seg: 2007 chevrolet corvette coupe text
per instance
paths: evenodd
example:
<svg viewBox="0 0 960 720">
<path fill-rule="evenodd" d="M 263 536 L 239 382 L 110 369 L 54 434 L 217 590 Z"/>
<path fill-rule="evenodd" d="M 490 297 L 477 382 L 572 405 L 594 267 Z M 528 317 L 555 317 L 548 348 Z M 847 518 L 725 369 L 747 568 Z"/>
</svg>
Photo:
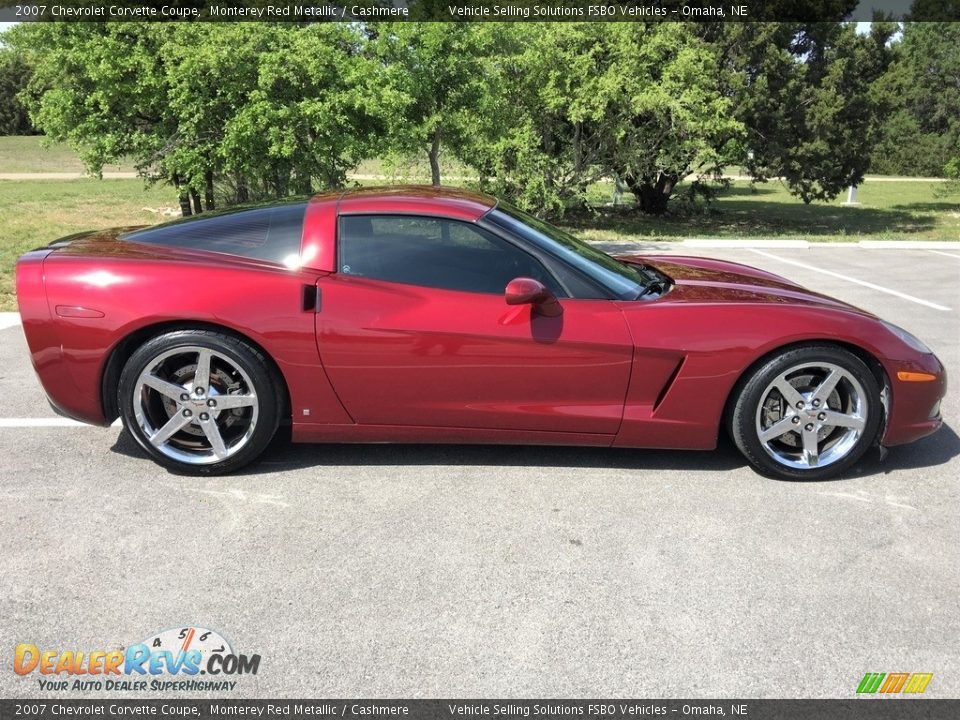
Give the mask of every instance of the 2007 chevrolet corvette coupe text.
<svg viewBox="0 0 960 720">
<path fill-rule="evenodd" d="M 937 430 L 946 382 L 943 366 L 925 345 L 907 332 L 855 308 L 758 269 L 723 261 L 689 257 L 612 257 L 489 196 L 465 191 L 405 187 L 322 194 L 309 199 L 148 226 L 74 235 L 22 256 L 17 267 L 17 298 L 34 366 L 55 409 L 82 422 L 106 425 L 118 417 L 145 451 L 167 468 L 184 473 L 226 473 L 257 459 L 284 421 L 297 442 L 464 442 L 692 449 L 713 449 L 725 428 L 752 467 L 772 477 L 816 480 L 842 473 L 871 446 L 904 444 Z"/>
</svg>

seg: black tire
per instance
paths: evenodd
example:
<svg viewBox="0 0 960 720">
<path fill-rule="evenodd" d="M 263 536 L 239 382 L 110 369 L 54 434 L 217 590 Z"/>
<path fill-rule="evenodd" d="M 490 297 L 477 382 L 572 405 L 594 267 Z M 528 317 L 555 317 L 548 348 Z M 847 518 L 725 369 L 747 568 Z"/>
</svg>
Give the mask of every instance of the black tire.
<svg viewBox="0 0 960 720">
<path fill-rule="evenodd" d="M 134 352 L 123 368 L 118 388 L 118 404 L 124 426 L 144 450 L 157 462 L 175 473 L 189 475 L 221 475 L 233 472 L 257 459 L 272 440 L 279 424 L 284 395 L 280 379 L 262 352 L 238 337 L 209 330 L 192 329 L 172 331 L 152 338 Z M 168 438 L 164 431 L 169 427 L 171 433 Z"/>
<path fill-rule="evenodd" d="M 884 413 L 878 382 L 868 366 L 857 356 L 838 346 L 820 344 L 792 348 L 774 355 L 749 372 L 735 388 L 727 427 L 735 444 L 751 466 L 764 476 L 789 480 L 822 480 L 842 474 L 856 463 L 876 440 Z"/>
</svg>

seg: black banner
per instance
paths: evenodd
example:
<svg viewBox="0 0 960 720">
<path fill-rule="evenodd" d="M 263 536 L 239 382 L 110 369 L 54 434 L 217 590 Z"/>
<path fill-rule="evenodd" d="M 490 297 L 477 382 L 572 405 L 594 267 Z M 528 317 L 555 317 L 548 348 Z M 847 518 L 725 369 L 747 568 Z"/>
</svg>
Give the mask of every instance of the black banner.
<svg viewBox="0 0 960 720">
<path fill-rule="evenodd" d="M 888 699 L 864 699 L 850 700 L 749 700 L 729 699 L 707 700 L 365 700 L 126 700 L 0 700 L 0 720 L 44 720 L 48 718 L 229 718 L 256 718 L 290 720 L 401 718 L 466 720 L 476 718 L 508 720 L 515 718 L 602 718 L 611 720 L 657 718 L 700 718 L 704 717 L 747 718 L 751 720 L 942 720 L 960 718 L 960 700 Z"/>
<path fill-rule="evenodd" d="M 338 0 L 327 2 L 320 0 L 171 0 L 167 2 L 124 0 L 0 0 L 0 22 L 220 21 L 229 22 L 364 22 L 387 21 L 510 22 L 539 21 L 649 22 L 654 21 L 723 22 L 797 21 L 804 22 L 867 21 L 878 19 L 929 21 L 960 20 L 960 3 L 946 0 L 513 0 Z"/>
</svg>

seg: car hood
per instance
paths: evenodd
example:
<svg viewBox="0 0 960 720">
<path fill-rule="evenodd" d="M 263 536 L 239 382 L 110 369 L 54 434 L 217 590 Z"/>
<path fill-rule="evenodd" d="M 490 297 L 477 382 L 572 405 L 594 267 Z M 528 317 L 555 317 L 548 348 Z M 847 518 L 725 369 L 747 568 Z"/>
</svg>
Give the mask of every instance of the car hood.
<svg viewBox="0 0 960 720">
<path fill-rule="evenodd" d="M 618 257 L 622 262 L 653 267 L 669 277 L 675 285 L 663 297 L 663 301 L 702 303 L 753 303 L 806 305 L 848 310 L 873 317 L 870 313 L 830 297 L 807 289 L 781 276 L 742 264 L 707 258 L 683 256 L 646 256 L 631 255 Z"/>
</svg>

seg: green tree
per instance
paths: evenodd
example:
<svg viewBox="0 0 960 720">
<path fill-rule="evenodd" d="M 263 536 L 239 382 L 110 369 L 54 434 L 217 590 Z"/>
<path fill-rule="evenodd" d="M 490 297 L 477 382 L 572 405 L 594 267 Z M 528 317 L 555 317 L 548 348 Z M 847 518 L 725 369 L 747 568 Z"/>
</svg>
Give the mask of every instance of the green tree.
<svg viewBox="0 0 960 720">
<path fill-rule="evenodd" d="M 909 22 L 904 27 L 902 39 L 895 47 L 895 59 L 888 71 L 877 84 L 876 96 L 886 109 L 887 119 L 883 125 L 872 155 L 874 170 L 894 174 L 932 176 L 950 175 L 960 170 L 960 23 Z"/>
<path fill-rule="evenodd" d="M 445 145 L 458 155 L 469 135 L 481 121 L 477 111 L 493 88 L 485 68 L 491 56 L 500 49 L 498 26 L 476 23 L 393 22 L 370 25 L 374 50 L 381 67 L 379 92 L 391 92 L 395 103 L 388 129 L 388 148 L 399 154 L 424 153 L 430 165 L 432 185 L 441 185 L 440 156 Z"/>
<path fill-rule="evenodd" d="M 78 153 L 90 172 L 99 174 L 105 164 L 127 157 L 133 158 L 144 176 L 154 180 L 160 175 L 177 187 L 183 214 L 191 213 L 189 187 L 184 182 L 184 169 L 169 162 L 174 150 L 184 140 L 169 102 L 169 86 L 161 52 L 164 43 L 176 29 L 176 25 L 158 23 L 31 23 L 18 26 L 6 33 L 10 43 L 33 62 L 35 70 L 28 87 L 21 95 L 35 125 L 53 140 L 69 143 Z"/>
<path fill-rule="evenodd" d="M 254 85 L 224 124 L 223 161 L 227 167 L 242 172 L 256 173 L 258 163 L 264 162 L 278 194 L 286 192 L 288 179 L 296 193 L 309 193 L 314 179 L 324 188 L 343 186 L 347 172 L 364 158 L 381 150 L 376 140 L 385 133 L 385 118 L 391 116 L 397 104 L 396 92 L 377 86 L 377 64 L 367 56 L 364 37 L 355 26 L 336 23 L 312 24 L 292 31 L 287 26 L 277 28 L 278 36 L 264 49 L 256 49 L 263 40 L 259 27 L 252 26 L 247 38 L 251 58 L 256 57 L 257 68 Z"/>
<path fill-rule="evenodd" d="M 22 54 L 11 49 L 0 45 L 0 135 L 22 135 L 31 134 L 36 132 L 30 122 L 28 112 L 20 101 L 18 96 L 25 88 L 32 73 L 32 69 Z"/>
<path fill-rule="evenodd" d="M 872 87 L 891 61 L 886 45 L 895 28 L 891 23 L 875 23 L 869 35 L 858 35 L 852 23 L 730 23 L 719 26 L 702 26 L 699 31 L 712 42 L 720 59 L 721 81 L 734 103 L 734 113 L 748 131 L 741 161 L 753 177 L 761 180 L 781 176 L 792 192 L 806 202 L 833 198 L 848 185 L 860 183 L 869 165 L 870 151 L 879 126 L 879 110 Z"/>
<path fill-rule="evenodd" d="M 133 158 L 144 178 L 167 181 L 177 187 L 183 214 L 202 211 L 201 193 L 208 210 L 214 206 L 214 179 L 233 185 L 230 201 L 309 192 L 316 180 L 324 187 L 342 186 L 348 169 L 370 152 L 395 94 L 375 90 L 375 65 L 364 53 L 364 35 L 352 24 L 142 23 L 40 23 L 12 30 L 15 45 L 35 59 L 37 70 L 24 96 L 34 121 L 51 137 L 74 145 L 92 172 L 99 172 L 104 164 L 125 156 Z"/>
<path fill-rule="evenodd" d="M 680 180 L 693 173 L 699 176 L 719 174 L 742 135 L 743 127 L 732 114 L 732 102 L 721 93 L 716 56 L 713 49 L 696 36 L 693 28 L 678 22 L 651 26 L 619 25 L 611 39 L 613 62 L 598 95 L 608 97 L 605 165 L 627 184 L 642 211 L 662 215 Z"/>
<path fill-rule="evenodd" d="M 511 35 L 495 65 L 501 92 L 488 120 L 463 154 L 492 188 L 510 195 L 530 209 L 556 214 L 571 206 L 584 204 L 588 184 L 613 174 L 626 182 L 643 212 L 662 214 L 679 180 L 690 172 L 716 168 L 727 145 L 740 134 L 740 124 L 730 116 L 730 103 L 720 92 L 712 49 L 685 25 L 677 23 L 549 23 L 511 25 Z"/>
</svg>

